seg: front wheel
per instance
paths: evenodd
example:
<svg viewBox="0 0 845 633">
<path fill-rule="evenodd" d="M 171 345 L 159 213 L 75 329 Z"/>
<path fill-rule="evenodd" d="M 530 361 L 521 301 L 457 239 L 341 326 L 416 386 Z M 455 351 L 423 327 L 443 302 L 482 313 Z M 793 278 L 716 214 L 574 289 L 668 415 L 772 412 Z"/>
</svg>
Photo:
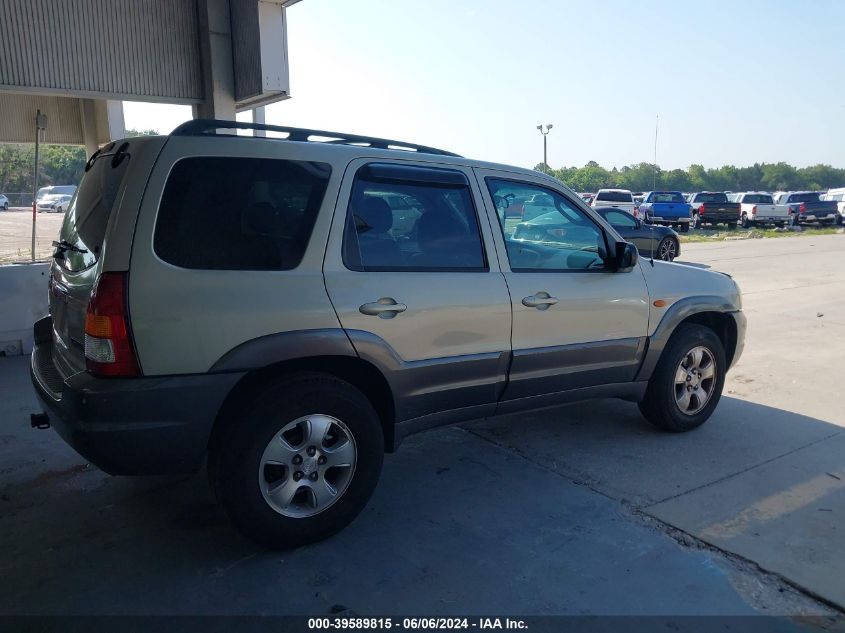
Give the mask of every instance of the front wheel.
<svg viewBox="0 0 845 633">
<path fill-rule="evenodd" d="M 644 400 L 639 404 L 640 412 L 652 423 L 663 430 L 671 432 L 684 432 L 698 427 L 708 419 L 717 405 L 722 393 L 727 367 L 723 345 L 717 335 L 709 328 L 696 324 L 682 324 L 671 337 L 649 382 Z"/>
<path fill-rule="evenodd" d="M 241 400 L 236 420 L 228 420 L 227 430 L 212 448 L 209 458 L 211 481 L 218 498 L 236 528 L 254 541 L 271 548 L 292 548 L 327 538 L 346 527 L 364 508 L 378 481 L 383 462 L 384 442 L 380 421 L 369 400 L 349 383 L 325 374 L 307 373 L 266 384 Z"/>
<path fill-rule="evenodd" d="M 660 260 L 672 262 L 678 254 L 678 245 L 675 239 L 671 237 L 665 237 L 659 244 L 657 250 L 657 256 Z"/>
<path fill-rule="evenodd" d="M 8 211 L 9 209 L 9 204 L 7 201 L 3 206 L 4 211 Z"/>
</svg>

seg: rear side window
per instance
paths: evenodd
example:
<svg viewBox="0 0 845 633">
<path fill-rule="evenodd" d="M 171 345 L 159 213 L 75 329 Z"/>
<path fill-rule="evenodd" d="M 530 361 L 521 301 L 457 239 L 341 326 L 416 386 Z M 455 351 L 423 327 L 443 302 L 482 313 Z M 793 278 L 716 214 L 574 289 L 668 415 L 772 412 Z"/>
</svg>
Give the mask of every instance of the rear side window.
<svg viewBox="0 0 845 633">
<path fill-rule="evenodd" d="M 611 191 L 602 191 L 597 194 L 596 199 L 598 201 L 632 203 L 633 199 L 632 194 L 627 192 Z"/>
<path fill-rule="evenodd" d="M 361 168 L 357 173 L 348 207 L 343 247 L 343 260 L 348 269 L 359 271 L 416 271 L 423 272 L 452 271 L 479 272 L 488 270 L 472 194 L 466 176 L 459 171 L 445 169 L 373 163 Z"/>
<path fill-rule="evenodd" d="M 161 259 L 173 265 L 191 269 L 236 270 L 289 270 L 298 266 L 304 254 L 326 190 L 331 171 L 330 166 L 323 163 L 266 159 L 219 157 L 197 157 L 180 160 L 173 168 L 167 181 L 159 208 L 154 237 L 154 250 Z"/>
</svg>

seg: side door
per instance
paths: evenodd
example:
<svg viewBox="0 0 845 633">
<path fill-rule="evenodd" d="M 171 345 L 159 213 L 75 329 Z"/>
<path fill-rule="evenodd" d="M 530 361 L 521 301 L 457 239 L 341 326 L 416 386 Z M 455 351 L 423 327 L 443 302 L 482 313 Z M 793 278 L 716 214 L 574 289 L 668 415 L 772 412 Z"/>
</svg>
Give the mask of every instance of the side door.
<svg viewBox="0 0 845 633">
<path fill-rule="evenodd" d="M 493 226 L 499 261 L 512 298 L 513 320 L 512 341 L 513 355 L 508 384 L 500 404 L 500 412 L 519 409 L 532 400 L 542 404 L 553 403 L 567 391 L 633 381 L 645 349 L 649 314 L 648 294 L 643 274 L 638 265 L 628 273 L 612 272 L 603 261 L 617 238 L 605 230 L 595 214 L 543 179 L 491 170 L 476 170 Z M 545 238 L 516 238 L 517 223 L 505 218 L 496 202 L 508 194 L 527 195 L 543 192 L 552 197 L 558 217 L 556 226 L 547 224 Z"/>
<path fill-rule="evenodd" d="M 359 355 L 383 371 L 394 393 L 397 422 L 416 420 L 425 427 L 432 415 L 439 421 L 454 421 L 492 414 L 505 383 L 510 352 L 511 309 L 507 286 L 499 268 L 491 228 L 480 200 L 478 186 L 470 169 L 453 165 L 401 160 L 358 160 L 348 166 L 341 188 L 324 263 L 324 276 L 328 293 L 340 321 Z M 395 201 L 397 195 L 418 216 L 411 224 L 405 209 L 391 209 L 388 200 Z"/>
</svg>

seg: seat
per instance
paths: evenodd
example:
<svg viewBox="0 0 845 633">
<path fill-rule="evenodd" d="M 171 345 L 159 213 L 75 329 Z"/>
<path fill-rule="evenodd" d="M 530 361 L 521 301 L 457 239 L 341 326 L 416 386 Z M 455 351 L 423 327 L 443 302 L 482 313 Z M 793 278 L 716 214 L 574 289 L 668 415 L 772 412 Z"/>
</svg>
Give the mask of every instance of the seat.
<svg viewBox="0 0 845 633">
<path fill-rule="evenodd" d="M 482 265 L 480 258 L 480 250 L 478 245 L 473 243 L 465 228 L 458 219 L 443 211 L 428 211 L 417 221 L 417 235 L 419 252 L 414 259 L 414 264 L 424 267 L 448 268 L 457 267 L 477 267 Z"/>
<path fill-rule="evenodd" d="M 354 212 L 362 266 L 388 267 L 404 265 L 404 257 L 398 245 L 390 233 L 393 223 L 393 214 L 387 202 L 378 197 L 366 197 L 357 206 Z"/>
</svg>

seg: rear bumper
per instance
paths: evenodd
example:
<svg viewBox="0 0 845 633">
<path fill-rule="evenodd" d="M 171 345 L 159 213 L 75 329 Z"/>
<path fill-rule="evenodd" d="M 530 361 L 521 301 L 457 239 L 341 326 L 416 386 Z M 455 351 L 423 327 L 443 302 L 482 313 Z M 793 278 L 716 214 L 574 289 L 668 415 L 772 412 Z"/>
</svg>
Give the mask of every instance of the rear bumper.
<svg viewBox="0 0 845 633">
<path fill-rule="evenodd" d="M 740 219 L 739 215 L 735 214 L 725 214 L 707 213 L 703 215 L 699 215 L 699 219 L 701 223 L 709 223 L 713 224 L 722 223 L 739 223 Z"/>
<path fill-rule="evenodd" d="M 38 343 L 33 350 L 30 374 L 35 390 L 51 424 L 65 441 L 86 459 L 106 472 L 116 475 L 167 474 L 194 472 L 201 466 L 216 416 L 230 390 L 243 374 L 230 373 L 122 379 L 98 379 L 83 371 L 62 381 L 52 362 L 52 343 Z"/>
<path fill-rule="evenodd" d="M 688 216 L 671 217 L 655 216 L 648 216 L 648 218 L 652 223 L 669 225 L 678 224 L 690 224 L 690 217 Z"/>
</svg>

